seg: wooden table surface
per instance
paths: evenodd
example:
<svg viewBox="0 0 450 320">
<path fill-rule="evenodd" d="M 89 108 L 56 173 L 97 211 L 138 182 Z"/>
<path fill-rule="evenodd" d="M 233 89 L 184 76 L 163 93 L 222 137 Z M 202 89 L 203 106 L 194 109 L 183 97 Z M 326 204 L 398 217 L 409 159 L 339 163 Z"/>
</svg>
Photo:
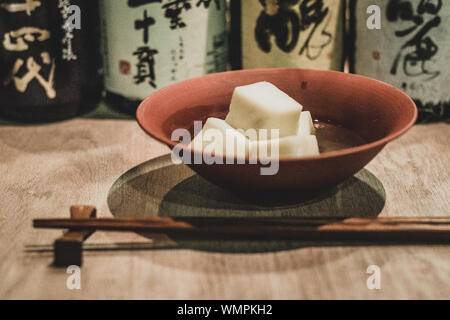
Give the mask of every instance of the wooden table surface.
<svg viewBox="0 0 450 320">
<path fill-rule="evenodd" d="M 68 216 L 68 206 L 75 204 L 91 204 L 98 208 L 99 216 L 108 217 L 117 209 L 111 198 L 110 190 L 115 181 L 128 170 L 146 161 L 168 153 L 168 148 L 145 135 L 134 120 L 118 119 L 99 119 L 80 118 L 52 124 L 34 125 L 0 124 L 0 299 L 53 299 L 306 299 L 411 299 L 450 298 L 450 246 L 428 245 L 371 245 L 347 246 L 340 244 L 309 244 L 294 246 L 268 246 L 264 251 L 257 247 L 235 252 L 211 244 L 205 250 L 187 246 L 182 248 L 134 251 L 86 251 L 81 274 L 82 290 L 70 290 L 66 288 L 67 270 L 52 267 L 52 252 L 28 252 L 29 245 L 49 245 L 62 231 L 36 230 L 32 228 L 32 219 L 40 217 L 57 217 Z M 445 123 L 415 126 L 409 133 L 386 147 L 378 157 L 368 165 L 362 175 L 376 180 L 373 193 L 381 195 L 384 205 L 379 208 L 381 216 L 450 216 L 450 126 Z M 148 242 L 149 238 L 135 234 L 96 233 L 87 243 Z M 370 265 L 378 265 L 381 271 L 381 290 L 368 290 L 366 283 L 369 276 L 366 271 Z M 361 204 L 364 193 L 372 193 L 370 184 L 354 202 Z M 346 201 L 348 208 L 352 207 L 352 202 L 339 196 L 335 202 Z M 161 173 L 157 181 L 165 181 L 165 175 Z M 155 236 L 154 242 L 166 241 Z"/>
</svg>

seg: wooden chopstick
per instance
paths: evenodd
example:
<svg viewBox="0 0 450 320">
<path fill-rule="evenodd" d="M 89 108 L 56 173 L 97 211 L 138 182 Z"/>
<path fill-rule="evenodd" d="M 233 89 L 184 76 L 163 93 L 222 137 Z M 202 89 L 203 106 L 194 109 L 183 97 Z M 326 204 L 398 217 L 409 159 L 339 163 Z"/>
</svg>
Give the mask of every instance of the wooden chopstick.
<svg viewBox="0 0 450 320">
<path fill-rule="evenodd" d="M 164 233 L 174 238 L 187 239 L 219 239 L 224 240 L 247 239 L 276 240 L 300 240 L 304 241 L 315 240 L 331 241 L 335 240 L 346 241 L 371 241 L 384 242 L 388 241 L 401 242 L 429 242 L 450 243 L 450 217 L 424 218 L 346 218 L 342 217 L 320 218 L 301 218 L 297 217 L 277 218 L 256 217 L 252 218 L 172 218 L 156 217 L 154 218 L 107 218 L 75 219 L 38 219 L 33 221 L 35 228 L 52 228 L 76 230 L 83 230 Z"/>
<path fill-rule="evenodd" d="M 149 242 L 134 242 L 112 243 L 82 243 L 82 251 L 132 251 L 153 250 L 172 249 L 176 248 L 176 243 L 170 242 L 172 243 L 162 241 L 157 243 Z M 39 245 L 29 244 L 25 246 L 25 252 L 30 253 L 35 253 L 54 252 L 54 244 L 43 244 Z"/>
</svg>

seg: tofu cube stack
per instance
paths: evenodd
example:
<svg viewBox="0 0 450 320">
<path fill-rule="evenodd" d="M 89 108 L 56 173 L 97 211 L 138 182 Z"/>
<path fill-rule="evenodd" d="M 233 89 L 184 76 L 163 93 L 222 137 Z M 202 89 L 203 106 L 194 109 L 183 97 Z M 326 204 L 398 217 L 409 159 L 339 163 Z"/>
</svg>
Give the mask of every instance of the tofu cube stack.
<svg viewBox="0 0 450 320">
<path fill-rule="evenodd" d="M 213 153 L 217 156 L 235 156 L 239 158 L 264 156 L 270 158 L 276 157 L 283 158 L 295 158 L 319 155 L 319 149 L 312 118 L 309 111 L 303 111 L 303 106 L 272 84 L 268 82 L 259 82 L 249 85 L 236 87 L 233 94 L 228 114 L 225 120 L 214 118 L 209 118 L 204 125 L 201 132 L 194 138 L 188 147 L 193 150 Z M 271 129 L 278 129 L 279 135 L 272 138 Z M 266 129 L 266 135 L 260 135 L 260 129 Z M 271 149 L 278 149 L 278 155 L 275 154 L 276 150 Z"/>
</svg>

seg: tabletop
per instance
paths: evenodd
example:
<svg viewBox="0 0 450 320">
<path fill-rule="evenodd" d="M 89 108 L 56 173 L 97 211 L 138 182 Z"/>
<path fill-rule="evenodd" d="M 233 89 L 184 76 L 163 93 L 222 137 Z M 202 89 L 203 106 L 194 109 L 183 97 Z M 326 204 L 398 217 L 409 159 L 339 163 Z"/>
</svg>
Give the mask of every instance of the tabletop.
<svg viewBox="0 0 450 320">
<path fill-rule="evenodd" d="M 171 168 L 161 156 L 170 153 L 168 148 L 145 134 L 133 119 L 114 112 L 104 116 L 105 105 L 101 105 L 95 114 L 51 124 L 25 125 L 0 121 L 0 278 L 0 299 L 378 299 L 450 299 L 450 251 L 447 245 L 396 245 L 320 243 L 287 244 L 249 243 L 226 248 L 222 244 L 157 246 L 171 241 L 162 235 L 140 235 L 132 233 L 96 233 L 86 242 L 94 245 L 148 243 L 156 245 L 145 250 L 110 250 L 86 251 L 81 272 L 81 290 L 69 290 L 66 284 L 69 275 L 66 269 L 52 267 L 52 251 L 30 250 L 34 246 L 50 244 L 62 231 L 32 229 L 32 218 L 68 217 L 70 205 L 87 204 L 96 206 L 100 217 L 118 216 L 121 211 L 118 195 L 128 192 L 135 193 L 129 208 L 152 211 L 152 205 L 136 194 L 147 194 L 141 188 L 150 178 L 162 185 L 175 185 L 183 177 L 196 178 L 185 167 Z M 351 184 L 357 195 L 347 199 L 345 189 L 332 200 L 350 210 L 375 210 L 379 216 L 450 216 L 450 126 L 446 122 L 416 126 L 404 136 L 390 144 L 361 172 L 353 179 L 360 184 Z M 122 174 L 137 166 L 145 171 L 153 166 L 168 168 L 146 178 L 135 188 Z M 370 266 L 376 266 L 380 272 L 380 288 L 372 291 L 368 286 Z M 160 193 L 169 192 L 158 186 Z M 195 179 L 189 183 L 196 185 Z"/>
</svg>

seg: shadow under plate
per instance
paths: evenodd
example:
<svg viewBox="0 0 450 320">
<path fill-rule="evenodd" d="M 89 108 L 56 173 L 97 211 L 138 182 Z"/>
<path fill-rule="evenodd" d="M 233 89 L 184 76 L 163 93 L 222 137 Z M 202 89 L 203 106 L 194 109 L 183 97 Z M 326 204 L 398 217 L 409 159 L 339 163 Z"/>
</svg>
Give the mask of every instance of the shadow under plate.
<svg viewBox="0 0 450 320">
<path fill-rule="evenodd" d="M 381 212 L 385 205 L 386 195 L 382 183 L 368 170 L 364 169 L 351 178 L 332 189 L 309 199 L 300 199 L 297 203 L 284 206 L 269 206 L 257 204 L 242 199 L 230 192 L 210 183 L 195 173 L 186 166 L 172 164 L 170 154 L 146 162 L 132 169 L 120 177 L 112 186 L 108 195 L 108 205 L 113 215 L 117 217 L 152 217 L 156 216 L 171 217 L 312 217 L 375 217 Z M 142 234 L 150 238 L 166 241 L 179 248 L 187 248 L 219 252 L 261 252 L 285 250 L 314 245 L 340 245 L 336 243 L 312 243 L 284 241 L 175 241 L 161 235 L 149 234 Z"/>
</svg>

